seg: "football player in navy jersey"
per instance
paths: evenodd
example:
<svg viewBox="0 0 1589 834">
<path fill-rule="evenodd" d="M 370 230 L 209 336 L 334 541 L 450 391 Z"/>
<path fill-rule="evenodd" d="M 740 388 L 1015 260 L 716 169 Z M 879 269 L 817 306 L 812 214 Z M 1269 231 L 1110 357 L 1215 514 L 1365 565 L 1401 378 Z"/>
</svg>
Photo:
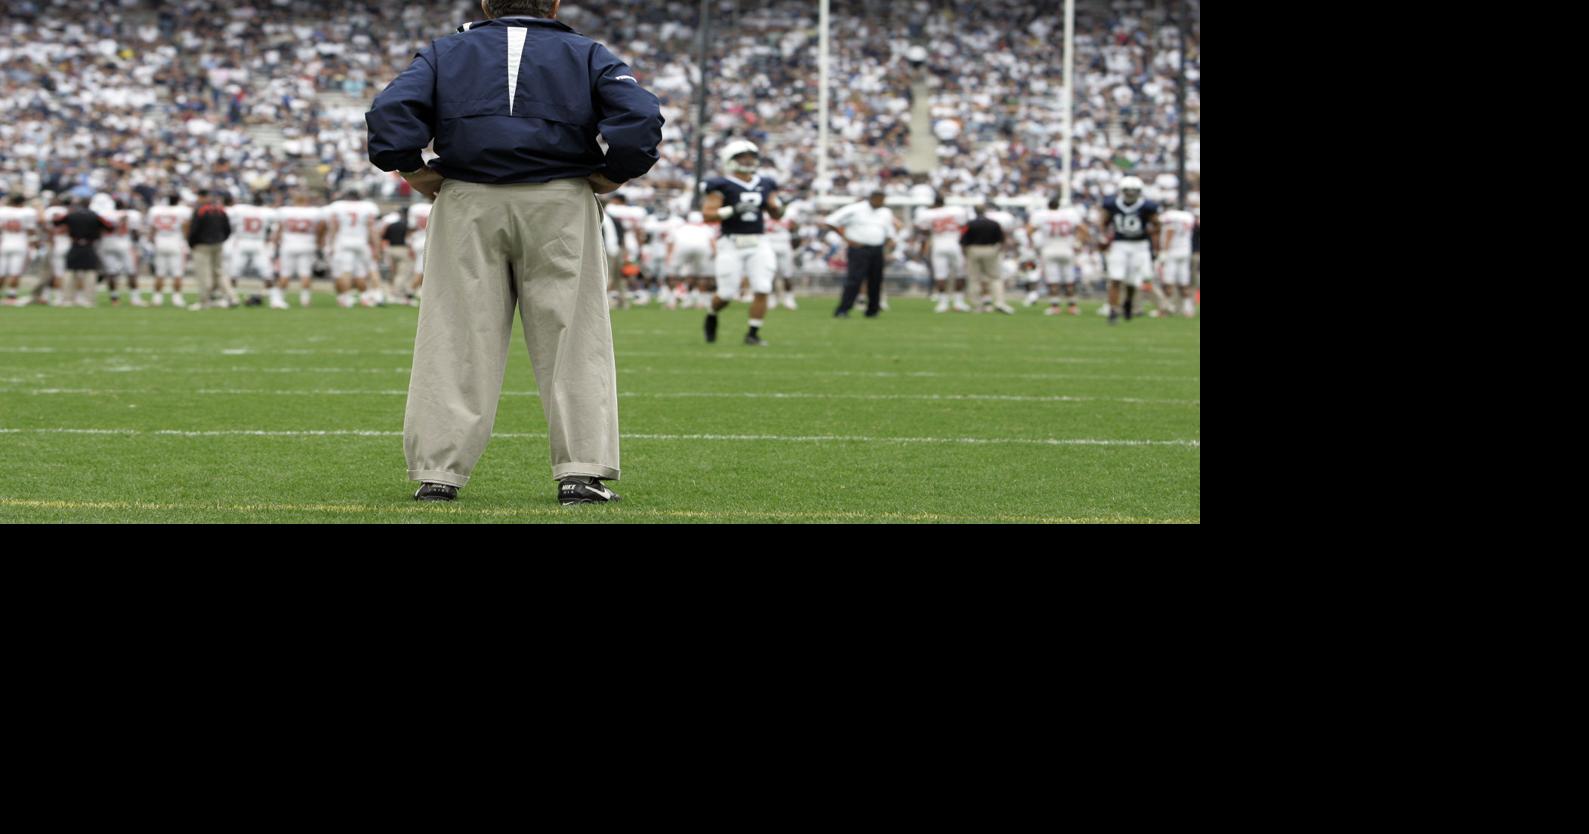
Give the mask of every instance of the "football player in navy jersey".
<svg viewBox="0 0 1589 834">
<path fill-rule="evenodd" d="M 773 179 L 756 174 L 759 152 L 754 142 L 735 140 L 728 143 L 721 152 L 726 175 L 708 180 L 704 185 L 706 195 L 702 208 L 706 222 L 720 224 L 722 237 L 718 240 L 715 270 L 717 289 L 705 322 L 706 341 L 716 342 L 718 312 L 736 298 L 747 279 L 754 294 L 749 315 L 749 329 L 744 341 L 746 345 L 760 346 L 768 344 L 758 336 L 767 308 L 776 266 L 775 256 L 765 234 L 764 215 L 780 220 L 784 211 L 776 196 L 777 184 Z"/>
<path fill-rule="evenodd" d="M 1136 291 L 1152 280 L 1154 261 L 1151 241 L 1159 236 L 1158 204 L 1143 197 L 1143 182 L 1133 175 L 1121 179 L 1118 193 L 1102 202 L 1099 217 L 1104 233 L 1101 248 L 1105 250 L 1105 268 L 1108 278 L 1109 323 L 1114 324 L 1122 311 L 1127 322 L 1132 318 Z M 1123 307 L 1120 299 L 1122 283 L 1127 288 Z"/>
</svg>

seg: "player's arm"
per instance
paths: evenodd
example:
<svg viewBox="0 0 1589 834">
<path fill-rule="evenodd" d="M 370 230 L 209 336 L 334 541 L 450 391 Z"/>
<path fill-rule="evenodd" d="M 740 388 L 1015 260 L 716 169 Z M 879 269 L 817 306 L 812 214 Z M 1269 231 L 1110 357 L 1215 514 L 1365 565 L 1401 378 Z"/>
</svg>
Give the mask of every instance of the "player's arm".
<svg viewBox="0 0 1589 834">
<path fill-rule="evenodd" d="M 1105 208 L 1101 206 L 1097 209 L 1095 217 L 1097 224 L 1101 231 L 1098 247 L 1098 251 L 1105 251 L 1109 249 L 1113 239 L 1110 212 Z"/>
<path fill-rule="evenodd" d="M 724 205 L 725 197 L 721 191 L 712 191 L 707 194 L 703 202 L 702 211 L 706 222 L 713 224 L 718 224 L 723 220 L 730 219 L 735 216 L 736 211 L 735 207 Z"/>
</svg>

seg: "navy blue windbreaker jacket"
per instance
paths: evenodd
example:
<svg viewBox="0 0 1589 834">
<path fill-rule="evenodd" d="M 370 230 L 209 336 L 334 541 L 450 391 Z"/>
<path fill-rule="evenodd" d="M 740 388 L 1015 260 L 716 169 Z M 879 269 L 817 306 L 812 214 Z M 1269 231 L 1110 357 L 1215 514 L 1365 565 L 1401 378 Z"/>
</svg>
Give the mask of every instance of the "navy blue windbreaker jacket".
<svg viewBox="0 0 1589 834">
<path fill-rule="evenodd" d="M 479 183 L 530 183 L 584 177 L 597 172 L 618 183 L 643 175 L 656 163 L 663 121 L 656 96 L 640 86 L 628 67 L 604 47 L 554 20 L 529 17 L 508 17 L 467 24 L 456 34 L 432 42 L 374 101 L 367 116 L 369 160 L 381 170 L 413 171 L 423 166 L 421 151 L 434 139 L 437 158 L 430 164 L 447 178 Z M 597 142 L 597 132 L 609 143 L 605 158 Z"/>
</svg>

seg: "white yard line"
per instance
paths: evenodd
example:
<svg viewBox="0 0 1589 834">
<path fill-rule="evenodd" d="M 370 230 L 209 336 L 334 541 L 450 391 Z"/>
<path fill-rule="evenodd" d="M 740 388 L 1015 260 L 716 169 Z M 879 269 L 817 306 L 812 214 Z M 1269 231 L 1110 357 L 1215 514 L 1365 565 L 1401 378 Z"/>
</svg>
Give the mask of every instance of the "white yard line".
<svg viewBox="0 0 1589 834">
<path fill-rule="evenodd" d="M 367 516 L 377 513 L 397 514 L 417 519 L 441 520 L 451 516 L 512 519 L 531 517 L 573 518 L 583 510 L 541 506 L 516 508 L 423 504 L 401 499 L 388 504 L 270 503 L 85 501 L 0 498 L 0 507 L 43 510 L 80 510 L 162 512 L 178 511 L 253 514 L 264 512 L 348 514 Z M 796 521 L 835 520 L 866 522 L 1001 522 L 1030 523 L 1200 523 L 1200 518 L 1143 518 L 1123 516 L 1071 517 L 1004 514 L 992 515 L 957 515 L 876 511 L 675 510 L 636 507 L 619 504 L 609 511 L 612 517 L 718 520 L 741 519 L 776 519 Z"/>
<path fill-rule="evenodd" d="M 817 443 L 852 442 L 875 444 L 949 444 L 1126 447 L 1160 446 L 1200 448 L 1200 439 L 1131 440 L 1119 439 L 1065 438 L 935 437 L 895 437 L 832 435 L 790 435 L 668 434 L 624 432 L 621 437 L 634 440 L 677 441 Z M 166 436 L 189 438 L 224 437 L 371 437 L 394 438 L 403 436 L 401 431 L 347 430 L 256 430 L 244 429 L 197 431 L 168 429 L 164 430 L 66 428 L 40 428 L 34 429 L 0 428 L 0 434 L 36 434 Z M 546 433 L 496 432 L 492 437 L 512 439 L 545 438 Z"/>
<path fill-rule="evenodd" d="M 1157 405 L 1200 406 L 1200 400 L 1099 397 L 1080 395 L 923 394 L 867 394 L 811 392 L 619 392 L 621 398 L 694 399 L 777 399 L 892 401 L 964 401 L 1082 403 L 1098 402 Z M 0 392 L 40 396 L 66 395 L 87 396 L 132 395 L 230 396 L 407 396 L 408 389 L 267 389 L 211 388 L 162 390 L 143 389 L 43 388 L 0 388 Z M 503 391 L 500 396 L 538 398 L 538 391 Z"/>
</svg>

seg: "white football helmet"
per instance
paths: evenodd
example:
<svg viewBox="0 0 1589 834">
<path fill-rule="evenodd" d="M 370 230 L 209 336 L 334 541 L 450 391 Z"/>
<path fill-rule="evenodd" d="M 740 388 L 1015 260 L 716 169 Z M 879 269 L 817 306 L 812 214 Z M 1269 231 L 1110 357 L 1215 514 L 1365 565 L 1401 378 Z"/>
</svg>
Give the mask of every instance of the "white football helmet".
<svg viewBox="0 0 1589 834">
<path fill-rule="evenodd" d="M 1127 176 L 1122 179 L 1119 184 L 1120 197 L 1128 203 L 1133 203 L 1140 199 L 1144 188 L 1144 184 L 1140 178 L 1133 176 Z"/>
<path fill-rule="evenodd" d="M 745 176 L 754 174 L 759 160 L 759 150 L 755 144 L 747 140 L 736 140 L 730 142 L 721 150 L 720 155 L 725 170 L 730 173 Z M 747 165 L 735 161 L 736 157 L 747 153 L 754 155 L 758 158 Z"/>
</svg>

